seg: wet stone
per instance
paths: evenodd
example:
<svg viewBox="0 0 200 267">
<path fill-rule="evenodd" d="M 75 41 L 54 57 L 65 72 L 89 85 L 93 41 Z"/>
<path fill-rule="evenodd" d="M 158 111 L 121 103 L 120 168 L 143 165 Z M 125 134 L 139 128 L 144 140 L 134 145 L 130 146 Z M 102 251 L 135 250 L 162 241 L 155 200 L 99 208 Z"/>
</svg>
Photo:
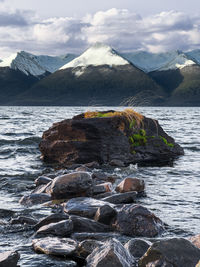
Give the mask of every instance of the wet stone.
<svg viewBox="0 0 200 267">
<path fill-rule="evenodd" d="M 64 213 L 56 213 L 51 215 L 50 215 L 42 219 L 35 225 L 35 229 L 38 229 L 43 226 L 46 225 L 53 223 L 55 223 L 65 220 L 69 219 L 69 215 L 68 215 Z"/>
<path fill-rule="evenodd" d="M 99 207 L 95 215 L 95 216 L 94 220 L 101 223 L 108 225 L 110 224 L 113 219 L 117 214 L 117 211 L 113 208 L 108 205 L 104 205 L 106 206 Z"/>
<path fill-rule="evenodd" d="M 64 211 L 69 214 L 77 215 L 89 218 L 94 218 L 95 215 L 98 208 L 108 204 L 109 203 L 99 200 L 97 200 L 93 198 L 82 198 L 78 197 L 80 198 L 75 198 L 71 199 L 66 203 L 64 207 Z M 112 204 L 109 205 L 112 206 Z"/>
<path fill-rule="evenodd" d="M 76 249 L 78 245 L 78 243 L 77 242 L 69 238 L 48 237 L 47 237 L 39 239 L 34 239 L 32 242 L 34 250 L 37 252 L 41 252 L 45 254 L 50 255 L 65 257 L 69 257 L 75 254 Z"/>
<path fill-rule="evenodd" d="M 103 198 L 102 201 L 104 201 L 114 204 L 125 204 L 134 203 L 136 200 L 137 196 L 137 192 L 133 192 L 135 191 L 131 192 L 123 193 L 114 194 L 110 196 Z"/>
<path fill-rule="evenodd" d="M 103 198 L 108 197 L 114 195 L 114 192 L 107 192 L 105 193 L 104 193 L 93 196 L 93 198 L 102 200 Z"/>
<path fill-rule="evenodd" d="M 162 221 L 152 213 L 146 208 L 140 205 L 124 205 L 118 213 L 117 218 L 114 224 L 113 225 L 114 228 L 121 233 L 126 235 L 136 237 L 134 236 L 154 237 L 160 234 L 164 231 L 164 227 Z"/>
<path fill-rule="evenodd" d="M 77 168 L 74 170 L 77 172 L 91 172 L 91 169 L 85 166 L 81 166 Z"/>
<path fill-rule="evenodd" d="M 51 200 L 51 197 L 47 194 L 42 193 L 40 194 L 33 194 L 27 195 L 22 197 L 19 203 L 22 205 L 29 206 L 40 204 L 42 204 Z"/>
<path fill-rule="evenodd" d="M 93 188 L 93 194 L 95 195 L 104 193 L 108 192 L 112 192 L 113 190 L 112 184 L 110 183 L 104 183 L 102 184 L 94 185 Z"/>
<path fill-rule="evenodd" d="M 37 220 L 31 217 L 23 216 L 19 216 L 16 218 L 11 219 L 10 224 L 22 224 L 35 225 L 37 222 Z"/>
<path fill-rule="evenodd" d="M 52 181 L 52 179 L 46 176 L 39 176 L 35 181 L 36 186 L 45 185 Z"/>
<path fill-rule="evenodd" d="M 79 244 L 77 250 L 77 255 L 80 257 L 85 259 L 88 255 L 92 253 L 96 248 L 100 248 L 105 243 L 96 240 L 88 239 L 89 240 L 85 240 L 80 243 Z"/>
<path fill-rule="evenodd" d="M 132 267 L 136 266 L 136 261 L 134 257 L 130 255 L 130 254 L 117 239 L 113 239 L 109 241 L 108 241 L 102 246 L 100 248 L 96 248 L 87 258 L 87 267 L 99 267 L 103 266 L 110 267 L 128 267 L 132 266 Z"/>
<path fill-rule="evenodd" d="M 193 244 L 198 248 L 200 249 L 200 234 L 198 235 L 196 235 L 189 238 L 189 241 L 193 243 L 191 244 Z"/>
<path fill-rule="evenodd" d="M 140 259 L 139 263 L 139 267 L 145 267 L 150 266 L 157 267 L 164 266 L 175 267 L 173 266 L 182 267 L 190 267 L 195 266 L 198 262 L 200 258 L 200 250 L 187 240 L 183 238 L 174 238 L 172 239 L 166 240 L 162 240 L 155 243 L 150 247 L 145 255 Z"/>
<path fill-rule="evenodd" d="M 8 251 L 6 252 L 0 253 L 0 266 L 3 267 L 16 267 L 17 265 L 18 260 L 19 262 L 20 257 L 19 253 L 16 251 Z"/>
<path fill-rule="evenodd" d="M 38 229 L 39 230 L 35 233 L 38 235 L 53 235 L 65 237 L 69 236 L 73 231 L 73 224 L 72 220 L 66 220 L 55 223 L 53 223 L 46 225 L 45 225 Z"/>
<path fill-rule="evenodd" d="M 144 241 L 146 240 L 136 239 L 132 239 L 128 241 L 124 246 L 130 253 L 130 254 L 136 258 L 141 258 L 146 252 L 151 245 L 151 243 L 149 242 Z"/>
<path fill-rule="evenodd" d="M 73 224 L 73 232 L 93 232 L 91 233 L 100 232 L 107 232 L 112 231 L 111 227 L 110 227 L 106 225 L 95 221 L 90 219 L 77 216 L 73 215 L 69 217 L 72 220 Z"/>
</svg>

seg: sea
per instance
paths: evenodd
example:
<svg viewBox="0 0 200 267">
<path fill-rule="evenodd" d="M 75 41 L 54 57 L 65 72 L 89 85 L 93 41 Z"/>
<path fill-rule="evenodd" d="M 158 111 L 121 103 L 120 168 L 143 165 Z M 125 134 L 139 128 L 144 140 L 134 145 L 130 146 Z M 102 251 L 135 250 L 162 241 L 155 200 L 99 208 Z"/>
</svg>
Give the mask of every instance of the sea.
<svg viewBox="0 0 200 267">
<path fill-rule="evenodd" d="M 18 250 L 21 256 L 19 263 L 20 266 L 74 266 L 72 262 L 40 254 L 36 254 L 32 248 L 32 239 L 34 239 L 34 231 L 25 226 L 15 225 L 10 225 L 9 221 L 12 216 L 32 216 L 38 219 L 45 217 L 50 213 L 50 208 L 38 206 L 29 207 L 27 208 L 19 204 L 20 198 L 24 195 L 30 193 L 33 188 L 34 180 L 41 175 L 55 172 L 54 166 L 48 165 L 42 162 L 40 158 L 41 155 L 38 146 L 41 140 L 42 133 L 49 128 L 52 124 L 89 110 L 123 110 L 123 107 L 7 107 L 0 107 L 0 252 L 8 250 Z M 167 224 L 167 231 L 162 238 L 178 236 L 179 237 L 186 237 L 200 233 L 199 223 L 200 221 L 200 107 L 132 107 L 137 111 L 148 117 L 158 120 L 163 129 L 170 135 L 184 148 L 185 154 L 176 160 L 170 166 L 156 167 L 157 166 L 140 167 L 136 165 L 131 165 L 125 168 L 115 168 L 109 169 L 110 173 L 120 175 L 122 178 L 128 176 L 137 177 L 145 180 L 147 197 L 139 199 L 139 203 L 145 206 L 153 212 Z"/>
</svg>

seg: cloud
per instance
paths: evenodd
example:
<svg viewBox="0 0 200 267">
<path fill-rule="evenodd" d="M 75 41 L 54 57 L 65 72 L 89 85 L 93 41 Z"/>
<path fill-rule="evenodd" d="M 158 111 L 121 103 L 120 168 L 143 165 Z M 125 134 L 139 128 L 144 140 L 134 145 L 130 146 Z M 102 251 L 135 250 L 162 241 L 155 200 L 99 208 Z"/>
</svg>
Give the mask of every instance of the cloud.
<svg viewBox="0 0 200 267">
<path fill-rule="evenodd" d="M 116 49 L 122 51 L 146 50 L 152 52 L 158 52 L 178 49 L 183 50 L 187 50 L 200 47 L 200 19 L 196 16 L 189 16 L 183 13 L 174 11 L 164 12 L 143 18 L 137 14 L 124 9 L 119 9 L 113 8 L 106 11 L 100 11 L 93 14 L 89 14 L 82 18 L 68 17 L 56 17 L 43 20 L 31 11 L 14 10 L 10 11 L 3 10 L 0 14 L 0 59 L 3 55 L 20 50 L 26 50 L 33 53 L 42 54 L 64 54 L 69 52 L 80 53 L 89 46 L 98 41 L 107 43 Z"/>
</svg>

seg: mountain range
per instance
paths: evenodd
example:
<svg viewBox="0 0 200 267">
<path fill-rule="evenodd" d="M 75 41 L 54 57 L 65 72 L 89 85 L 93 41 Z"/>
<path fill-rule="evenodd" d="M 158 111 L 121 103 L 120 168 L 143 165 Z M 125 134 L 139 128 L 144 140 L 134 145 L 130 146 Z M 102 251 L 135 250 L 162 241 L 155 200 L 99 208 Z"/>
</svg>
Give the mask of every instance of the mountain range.
<svg viewBox="0 0 200 267">
<path fill-rule="evenodd" d="M 155 54 L 143 51 L 128 53 L 120 53 L 109 46 L 101 43 L 96 43 L 80 55 L 69 54 L 57 57 L 42 55 L 38 56 L 22 51 L 0 60 L 0 105 L 61 105 L 65 106 L 84 105 L 139 105 L 143 106 L 147 105 L 158 106 L 200 106 L 200 50 L 195 50 L 187 52 L 177 51 Z"/>
</svg>

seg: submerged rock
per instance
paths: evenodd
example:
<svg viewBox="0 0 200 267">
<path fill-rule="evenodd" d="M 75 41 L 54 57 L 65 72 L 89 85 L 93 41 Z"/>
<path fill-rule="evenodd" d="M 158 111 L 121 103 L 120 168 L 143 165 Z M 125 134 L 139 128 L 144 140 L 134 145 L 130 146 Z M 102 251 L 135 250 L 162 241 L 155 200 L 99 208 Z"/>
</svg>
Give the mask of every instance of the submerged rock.
<svg viewBox="0 0 200 267">
<path fill-rule="evenodd" d="M 117 218 L 113 226 L 118 231 L 123 234 L 130 236 L 141 236 L 152 237 L 156 236 L 164 231 L 163 222 L 146 208 L 142 206 L 138 205 L 126 205 L 122 207 L 122 208 L 118 213 Z"/>
<path fill-rule="evenodd" d="M 87 258 L 87 267 L 99 267 L 103 266 L 110 267 L 128 267 L 132 266 L 132 267 L 136 266 L 136 261 L 117 239 L 113 239 L 109 241 L 108 241 L 102 246 L 100 248 L 96 248 Z"/>
<path fill-rule="evenodd" d="M 20 257 L 19 253 L 16 251 L 8 251 L 6 252 L 0 253 L 0 266 L 3 267 L 16 267 L 17 265 L 18 260 L 19 262 Z"/>
<path fill-rule="evenodd" d="M 75 252 L 78 244 L 77 242 L 69 238 L 64 238 L 50 237 L 47 237 L 39 239 L 34 239 L 32 242 L 34 250 L 37 252 L 41 252 L 45 254 L 57 256 L 62 256 L 62 257 L 66 256 L 70 256 L 74 255 Z"/>
<path fill-rule="evenodd" d="M 195 267 L 198 262 L 200 258 L 200 249 L 197 248 L 187 240 L 182 238 L 175 238 L 167 240 L 159 241 L 153 244 L 148 250 L 144 256 L 140 259 L 139 263 L 139 267 L 146 267 L 151 266 L 155 267 L 166 266 L 175 267 L 173 266 L 180 267 Z"/>
<path fill-rule="evenodd" d="M 91 198 L 84 198 L 78 197 L 80 198 L 75 198 L 71 199 L 65 204 L 64 209 L 66 213 L 71 214 L 77 215 L 89 218 L 94 218 L 95 215 L 98 208 L 103 206 L 108 205 L 108 203 L 100 200 L 98 200 Z M 112 204 L 109 205 L 112 206 Z"/>
<path fill-rule="evenodd" d="M 145 188 L 145 185 L 144 180 L 135 178 L 125 178 L 121 183 L 117 185 L 116 190 L 118 192 L 123 193 L 133 191 L 139 192 L 143 192 Z"/>
<path fill-rule="evenodd" d="M 68 199 L 74 197 L 83 196 L 87 196 L 91 195 L 92 189 L 92 179 L 90 174 L 86 172 L 76 172 L 72 173 L 56 177 L 53 181 L 51 187 L 51 194 L 53 199 Z"/>
<path fill-rule="evenodd" d="M 128 241 L 124 246 L 130 253 L 130 254 L 136 258 L 141 258 L 146 252 L 151 245 L 150 244 L 152 243 L 148 242 L 144 241 L 146 240 L 136 239 L 132 239 Z"/>
<path fill-rule="evenodd" d="M 53 223 L 46 225 L 43 226 L 37 230 L 36 234 L 42 234 L 49 235 L 47 234 L 53 235 L 65 237 L 67 237 L 73 232 L 74 226 L 72 220 L 68 219 L 70 220 L 65 220 L 55 223 Z"/>
<path fill-rule="evenodd" d="M 178 156 L 183 154 L 183 150 L 170 136 L 166 134 L 157 121 L 143 116 L 129 109 L 122 112 L 116 112 L 112 111 L 106 112 L 97 112 L 81 114 L 72 119 L 68 119 L 54 124 L 50 129 L 44 132 L 40 146 L 43 160 L 47 162 L 54 162 L 63 165 L 68 165 L 76 163 L 87 163 L 93 161 L 100 163 L 107 163 L 114 164 L 118 166 L 125 166 L 131 163 L 167 163 Z"/>
</svg>

